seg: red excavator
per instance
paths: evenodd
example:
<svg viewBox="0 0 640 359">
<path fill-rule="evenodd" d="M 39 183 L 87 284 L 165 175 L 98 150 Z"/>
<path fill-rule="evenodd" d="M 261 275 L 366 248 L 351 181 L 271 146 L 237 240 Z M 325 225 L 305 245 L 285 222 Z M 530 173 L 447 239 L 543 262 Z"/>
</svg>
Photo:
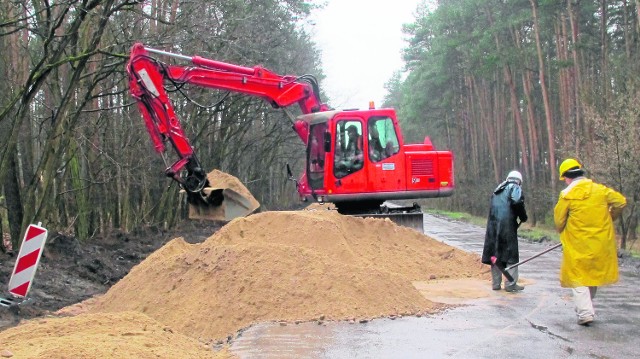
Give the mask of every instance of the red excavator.
<svg viewBox="0 0 640 359">
<path fill-rule="evenodd" d="M 136 99 L 155 148 L 165 158 L 167 142 L 176 151 L 178 159 L 166 168 L 166 175 L 177 181 L 186 193 L 190 207 L 214 209 L 206 215 L 215 220 L 229 220 L 235 217 L 248 215 L 257 208 L 239 190 L 214 184 L 215 180 L 205 172 L 186 136 L 167 94 L 166 86 L 177 88 L 184 84 L 189 84 L 261 97 L 275 108 L 285 108 L 297 104 L 303 114 L 294 119 L 292 127 L 306 146 L 306 166 L 300 178 L 295 181 L 301 200 L 321 203 L 333 203 L 339 213 L 360 216 L 387 217 L 398 223 L 418 229 L 422 229 L 422 211 L 416 203 L 411 206 L 395 206 L 387 201 L 451 196 L 454 190 L 453 153 L 436 150 L 427 136 L 422 144 L 404 144 L 395 110 L 388 108 L 377 109 L 371 104 L 367 110 L 334 110 L 320 100 L 319 85 L 313 76 L 279 75 L 260 66 L 245 67 L 196 56 L 186 56 L 146 47 L 139 43 L 132 47 L 127 69 L 132 96 Z M 170 57 L 190 64 L 183 66 L 161 62 L 150 54 Z M 214 212 L 222 207 L 222 212 Z M 291 180 L 291 171 L 287 168 Z"/>
</svg>

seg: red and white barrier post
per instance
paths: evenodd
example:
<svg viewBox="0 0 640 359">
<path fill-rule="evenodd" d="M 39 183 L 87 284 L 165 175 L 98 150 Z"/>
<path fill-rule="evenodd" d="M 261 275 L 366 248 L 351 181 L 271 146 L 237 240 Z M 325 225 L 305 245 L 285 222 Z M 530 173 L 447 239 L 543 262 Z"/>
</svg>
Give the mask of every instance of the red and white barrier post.
<svg viewBox="0 0 640 359">
<path fill-rule="evenodd" d="M 29 290 L 37 268 L 41 257 L 47 236 L 48 230 L 38 225 L 32 224 L 28 227 L 17 258 L 12 275 L 9 282 L 9 291 L 13 296 L 25 298 Z"/>
</svg>

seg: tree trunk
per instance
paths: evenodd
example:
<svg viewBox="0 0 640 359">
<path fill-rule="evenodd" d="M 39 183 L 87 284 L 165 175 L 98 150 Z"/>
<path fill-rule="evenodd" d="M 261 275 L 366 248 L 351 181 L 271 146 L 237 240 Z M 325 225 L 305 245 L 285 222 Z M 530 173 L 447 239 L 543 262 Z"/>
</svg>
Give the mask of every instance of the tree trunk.
<svg viewBox="0 0 640 359">
<path fill-rule="evenodd" d="M 555 169 L 557 165 L 555 155 L 555 136 L 553 118 L 546 81 L 545 68 L 545 64 L 543 58 L 543 54 L 539 30 L 539 24 L 537 12 L 537 0 L 529 0 L 532 6 L 534 29 L 538 61 L 540 83 L 544 105 L 548 137 L 548 142 L 549 160 L 551 176 L 551 188 L 556 188 L 557 178 Z"/>
<path fill-rule="evenodd" d="M 579 38 L 579 19 L 577 19 L 579 12 L 574 10 L 573 4 L 573 0 L 568 0 L 568 8 L 571 31 L 572 48 L 571 53 L 573 61 L 571 82 L 570 85 L 572 91 L 575 121 L 574 125 L 575 139 L 575 147 L 578 153 L 582 153 L 583 138 L 585 134 L 582 121 L 582 117 L 580 93 L 580 89 L 582 88 L 581 69 L 581 64 L 578 44 Z M 579 2 L 577 4 L 579 7 Z"/>
<path fill-rule="evenodd" d="M 500 170 L 497 156 L 496 132 L 494 124 L 489 120 L 488 105 L 486 98 L 486 90 L 479 88 L 474 78 L 471 78 L 472 90 L 480 108 L 480 120 L 488 141 L 488 146 L 493 167 L 493 171 L 495 182 L 499 184 L 501 177 L 498 170 Z"/>
<path fill-rule="evenodd" d="M 16 156 L 11 156 L 11 158 L 8 162 L 8 170 L 3 184 L 7 210 L 7 216 L 9 224 L 9 232 L 12 240 L 13 248 L 20 248 L 22 225 L 24 215 L 23 210 L 23 206 L 20 193 L 20 188 L 17 176 L 17 171 Z"/>
<path fill-rule="evenodd" d="M 516 128 L 520 152 L 525 174 L 529 175 L 531 172 L 529 166 L 529 158 L 528 154 L 529 152 L 524 133 L 524 128 L 519 106 L 518 105 L 518 98 L 516 88 L 511 71 L 510 66 L 505 66 L 504 71 L 506 80 L 509 87 L 510 95 L 510 100 L 512 111 L 516 125 Z"/>
</svg>

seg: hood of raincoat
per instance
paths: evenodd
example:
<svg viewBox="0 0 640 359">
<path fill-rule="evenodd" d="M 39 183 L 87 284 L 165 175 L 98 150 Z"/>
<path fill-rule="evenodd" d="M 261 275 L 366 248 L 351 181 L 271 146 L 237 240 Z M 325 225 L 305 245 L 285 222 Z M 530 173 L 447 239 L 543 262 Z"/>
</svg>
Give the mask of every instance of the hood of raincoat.
<svg viewBox="0 0 640 359">
<path fill-rule="evenodd" d="M 592 180 L 582 177 L 580 177 L 573 180 L 571 184 L 561 192 L 560 197 L 570 200 L 584 200 L 590 197 L 592 192 L 592 188 L 594 183 Z"/>
</svg>

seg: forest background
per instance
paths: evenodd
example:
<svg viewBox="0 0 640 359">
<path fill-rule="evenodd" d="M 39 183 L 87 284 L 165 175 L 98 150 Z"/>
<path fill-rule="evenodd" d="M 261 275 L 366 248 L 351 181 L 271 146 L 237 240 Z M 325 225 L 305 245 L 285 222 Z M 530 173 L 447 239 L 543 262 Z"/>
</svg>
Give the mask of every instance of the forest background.
<svg viewBox="0 0 640 359">
<path fill-rule="evenodd" d="M 116 229 L 127 231 L 143 226 L 172 227 L 187 217 L 186 199 L 163 173 L 166 165 L 153 149 L 138 109 L 129 94 L 125 67 L 130 47 L 136 42 L 173 52 L 201 56 L 249 67 L 261 65 L 279 74 L 312 74 L 322 82 L 323 76 L 319 50 L 309 34 L 309 16 L 323 1 L 279 0 L 128 1 L 116 0 L 0 0 L 0 227 L 16 245 L 27 223 L 42 222 L 51 230 L 84 239 Z M 636 236 L 640 187 L 640 0 L 450 0 L 425 2 L 416 9 L 414 22 L 404 25 L 408 42 L 403 54 L 405 65 L 389 81 L 384 105 L 397 108 L 406 142 L 420 142 L 428 135 L 437 147 L 455 153 L 456 194 L 448 198 L 423 201 L 423 206 L 486 215 L 490 192 L 512 168 L 522 171 L 531 224 L 550 223 L 554 204 L 564 184 L 558 180 L 557 166 L 566 156 L 580 158 L 590 177 L 623 192 L 629 205 L 618 225 L 622 247 Z M 205 169 L 218 169 L 240 178 L 266 211 L 300 206 L 293 183 L 287 180 L 285 165 L 290 163 L 296 172 L 302 172 L 305 151 L 286 114 L 255 97 L 185 86 L 171 99 Z M 384 51 L 384 43 L 372 51 Z"/>
</svg>

